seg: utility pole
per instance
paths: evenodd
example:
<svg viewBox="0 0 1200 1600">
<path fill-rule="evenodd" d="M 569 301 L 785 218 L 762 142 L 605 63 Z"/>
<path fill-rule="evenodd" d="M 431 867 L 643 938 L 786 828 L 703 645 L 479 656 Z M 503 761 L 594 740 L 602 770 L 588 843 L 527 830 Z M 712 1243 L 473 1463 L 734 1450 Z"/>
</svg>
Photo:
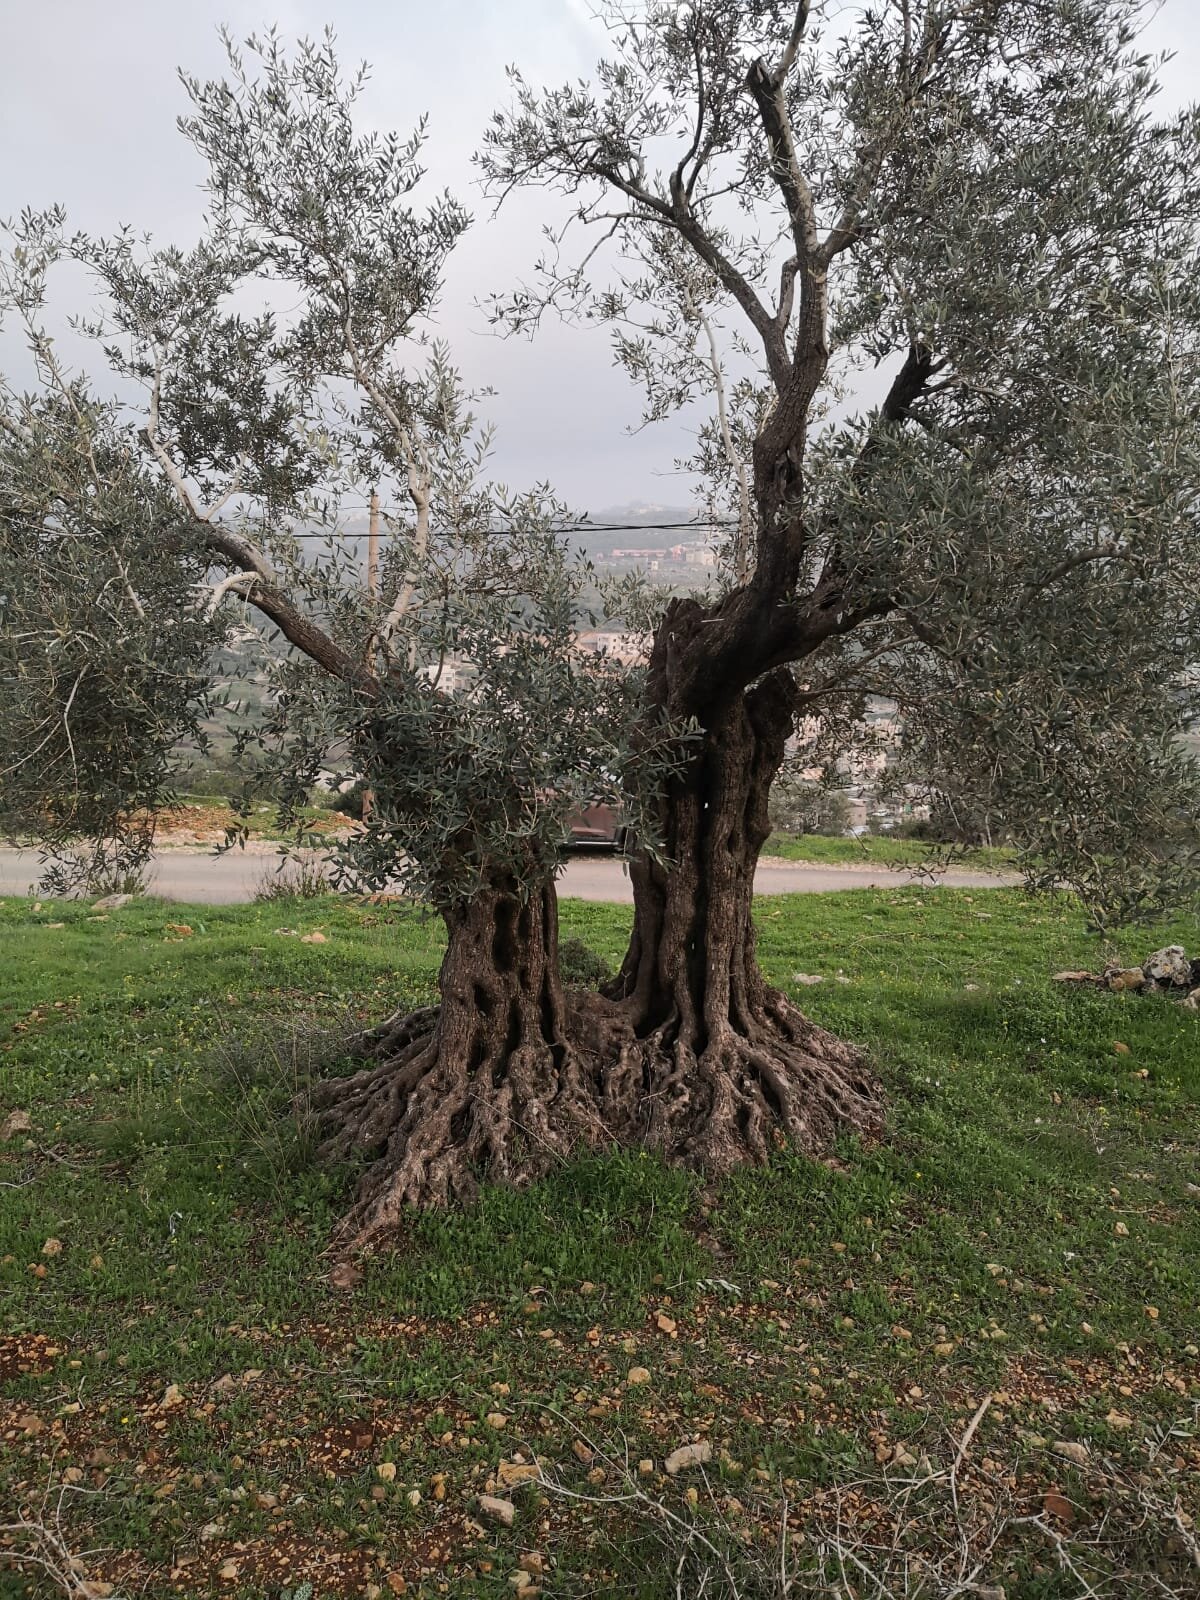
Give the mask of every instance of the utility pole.
<svg viewBox="0 0 1200 1600">
<path fill-rule="evenodd" d="M 366 585 L 368 595 L 372 600 L 379 594 L 379 540 L 378 533 L 379 511 L 379 496 L 377 491 L 372 491 L 369 504 L 369 516 Z M 373 790 L 367 789 L 363 792 L 362 819 L 365 823 L 369 818 L 374 802 Z"/>
</svg>

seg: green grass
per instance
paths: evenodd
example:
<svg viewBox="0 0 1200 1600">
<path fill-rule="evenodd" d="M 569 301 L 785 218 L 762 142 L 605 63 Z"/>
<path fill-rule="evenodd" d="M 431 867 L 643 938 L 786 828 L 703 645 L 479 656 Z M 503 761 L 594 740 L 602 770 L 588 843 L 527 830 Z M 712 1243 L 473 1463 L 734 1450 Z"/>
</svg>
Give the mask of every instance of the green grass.
<svg viewBox="0 0 1200 1600">
<path fill-rule="evenodd" d="M 335 1059 L 344 1027 L 432 996 L 441 941 L 437 925 L 402 907 L 321 901 L 191 909 L 144 899 L 100 919 L 79 903 L 1 902 L 0 1119 L 20 1107 L 33 1123 L 0 1147 L 0 1382 L 0 1477 L 26 1506 L 50 1505 L 73 1469 L 63 1525 L 118 1593 L 284 1595 L 305 1577 L 316 1595 L 355 1594 L 402 1573 L 412 1594 L 503 1595 L 523 1550 L 559 1563 L 546 1594 L 675 1594 L 669 1568 L 656 1577 L 640 1513 L 522 1492 L 514 1530 L 478 1529 L 476 1502 L 501 1460 L 523 1446 L 591 1496 L 617 1492 L 623 1455 L 655 1461 L 646 1492 L 728 1534 L 740 1557 L 772 1530 L 783 1497 L 806 1528 L 835 1486 L 881 1473 L 878 1459 L 899 1443 L 943 1461 L 982 1398 L 993 1395 L 960 1487 L 978 1497 L 987 1462 L 1026 1496 L 1059 1489 L 1088 1505 L 1088 1474 L 1047 1453 L 1054 1440 L 1087 1441 L 1098 1458 L 1196 1479 L 1197 1332 L 1200 1307 L 1200 1016 L 1171 1003 L 1055 986 L 1053 971 L 1106 959 L 1071 907 L 1005 892 L 897 889 L 759 901 L 761 961 L 785 989 L 797 970 L 826 978 L 796 992 L 812 1017 L 868 1048 L 892 1097 L 888 1139 L 868 1150 L 847 1141 L 833 1166 L 789 1156 L 711 1188 L 638 1153 L 581 1161 L 527 1192 L 489 1190 L 470 1212 L 413 1217 L 396 1251 L 364 1261 L 357 1288 L 332 1289 L 326 1248 L 351 1175 L 314 1169 L 285 1106 L 299 1066 L 288 1037 L 303 1023 L 302 1055 Z M 995 1557 L 1010 1600 L 1076 1594 L 1037 1534 Z M 625 907 L 565 904 L 563 930 L 615 963 L 629 926 Z M 666 1452 L 695 1435 L 711 1441 L 715 1461 L 698 1507 L 660 1469 Z M 1122 939 L 1125 960 L 1169 939 L 1200 946 L 1195 925 Z M 24 1594 L 24 1579 L 0 1569 L 0 1597 Z M 598 1450 L 589 1465 L 571 1448 L 585 1436 Z"/>
<path fill-rule="evenodd" d="M 777 832 L 771 835 L 764 849 L 764 854 L 785 859 L 833 865 L 862 865 L 917 866 L 950 849 L 919 840 L 882 835 L 843 836 L 795 835 Z M 1013 870 L 1015 855 L 1008 847 L 953 848 L 953 865 L 976 871 L 1008 872 Z"/>
</svg>

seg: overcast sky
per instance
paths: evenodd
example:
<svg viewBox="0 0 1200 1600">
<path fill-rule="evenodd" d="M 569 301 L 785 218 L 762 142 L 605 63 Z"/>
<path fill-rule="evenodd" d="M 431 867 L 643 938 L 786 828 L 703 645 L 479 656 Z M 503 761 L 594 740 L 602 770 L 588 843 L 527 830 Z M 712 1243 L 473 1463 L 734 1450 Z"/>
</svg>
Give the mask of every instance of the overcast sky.
<svg viewBox="0 0 1200 1600">
<path fill-rule="evenodd" d="M 224 21 L 240 36 L 275 20 L 285 35 L 316 34 L 332 21 L 346 63 L 366 58 L 374 70 L 364 112 L 377 126 L 407 131 L 423 111 L 430 115 L 427 161 L 433 183 L 451 187 L 476 214 L 476 224 L 458 248 L 444 298 L 441 325 L 471 383 L 494 385 L 498 467 L 514 487 L 546 477 L 581 510 L 644 500 L 676 504 L 689 500 L 688 483 L 671 472 L 684 436 L 663 425 L 631 436 L 639 396 L 613 364 L 602 332 L 549 327 L 534 343 L 492 338 L 473 301 L 527 272 L 538 247 L 538 196 L 521 197 L 494 221 L 474 187 L 470 158 L 491 110 L 507 99 L 504 65 L 516 59 L 531 80 L 559 81 L 588 72 L 598 51 L 586 0 L 370 0 L 4 0 L 0 4 L 0 218 L 24 207 L 63 202 L 73 226 L 104 233 L 125 222 L 164 241 L 187 243 L 195 236 L 202 208 L 200 162 L 173 126 L 186 104 L 176 67 L 204 76 L 221 75 L 224 60 L 215 29 Z M 1195 0 L 1165 0 L 1147 31 L 1148 47 L 1177 53 L 1163 73 L 1166 101 L 1175 105 L 1200 94 L 1200 9 Z"/>
</svg>

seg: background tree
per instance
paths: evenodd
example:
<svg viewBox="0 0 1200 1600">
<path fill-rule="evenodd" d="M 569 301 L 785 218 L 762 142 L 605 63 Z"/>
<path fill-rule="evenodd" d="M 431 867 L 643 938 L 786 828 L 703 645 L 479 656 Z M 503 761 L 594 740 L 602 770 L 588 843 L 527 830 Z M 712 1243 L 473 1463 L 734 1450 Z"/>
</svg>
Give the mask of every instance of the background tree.
<svg viewBox="0 0 1200 1600">
<path fill-rule="evenodd" d="M 878 1103 L 857 1059 L 764 984 L 754 958 L 750 884 L 768 825 L 766 795 L 797 711 L 826 715 L 847 698 L 874 691 L 898 701 L 919 772 L 962 803 L 1002 814 L 1044 879 L 1074 885 L 1097 917 L 1152 909 L 1191 891 L 1197 849 L 1158 845 L 1168 823 L 1196 813 L 1197 775 L 1176 737 L 1196 711 L 1197 605 L 1197 115 L 1155 117 L 1153 63 L 1137 53 L 1137 0 L 885 0 L 850 8 L 768 0 L 601 5 L 610 43 L 591 80 L 540 89 L 513 72 L 513 103 L 494 117 L 480 160 L 493 194 L 538 185 L 570 197 L 571 211 L 528 286 L 495 304 L 497 320 L 520 331 L 562 306 L 613 325 L 617 356 L 646 388 L 652 417 L 715 388 L 717 410 L 698 451 L 748 540 L 735 538 L 720 594 L 672 604 L 655 634 L 644 719 L 694 718 L 704 736 L 692 762 L 665 785 L 658 803 L 664 858 L 635 864 L 636 922 L 616 991 L 638 1040 L 658 1143 L 717 1169 L 767 1152 L 776 1129 L 811 1149 L 839 1122 L 872 1126 Z M 578 229 L 598 236 L 570 254 Z"/>
<path fill-rule="evenodd" d="M 14 227 L 4 299 L 29 332 L 40 384 L 28 399 L 5 388 L 0 409 L 0 581 L 5 667 L 0 702 L 5 811 L 62 849 L 87 834 L 116 859 L 143 859 L 170 783 L 172 752 L 205 711 L 208 653 L 233 623 L 256 616 L 280 647 L 261 761 L 290 811 L 331 761 L 366 779 L 376 795 L 369 822 L 340 863 L 359 885 L 403 884 L 438 912 L 448 933 L 439 1007 L 392 1018 L 361 1041 L 371 1065 L 313 1090 L 324 1155 L 369 1159 L 348 1227 L 361 1238 L 392 1226 L 407 1203 L 440 1204 L 471 1194 L 482 1176 L 525 1182 L 582 1145 L 606 1143 L 603 1006 L 566 992 L 558 970 L 555 882 L 574 810 L 599 799 L 636 810 L 637 772 L 661 752 L 629 741 L 631 675 L 604 657 L 582 657 L 574 646 L 594 572 L 568 557 L 555 530 L 565 513 L 546 488 L 512 496 L 487 478 L 487 444 L 446 354 L 426 334 L 446 256 L 468 223 L 451 199 L 414 210 L 420 139 L 359 137 L 351 120 L 360 79 L 343 80 L 329 39 L 287 55 L 273 35 L 240 52 L 230 43 L 231 81 L 187 84 L 194 110 L 181 127 L 209 162 L 210 226 L 193 250 L 157 249 L 125 232 L 105 241 L 66 235 L 59 213 L 28 214 Z M 99 308 L 78 323 L 115 373 L 118 398 L 100 404 L 81 377 L 68 377 L 43 324 L 48 273 L 63 259 L 84 264 L 99 285 Z M 388 536 L 379 595 L 367 595 L 345 517 L 374 487 L 384 503 Z M 609 595 L 632 616 L 635 588 Z"/>
</svg>

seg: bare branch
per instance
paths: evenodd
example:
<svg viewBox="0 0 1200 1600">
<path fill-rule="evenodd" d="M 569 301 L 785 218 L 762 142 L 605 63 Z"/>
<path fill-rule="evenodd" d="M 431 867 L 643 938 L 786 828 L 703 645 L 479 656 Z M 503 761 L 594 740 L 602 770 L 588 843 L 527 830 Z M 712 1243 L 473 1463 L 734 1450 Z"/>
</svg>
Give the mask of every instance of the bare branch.
<svg viewBox="0 0 1200 1600">
<path fill-rule="evenodd" d="M 746 461 L 736 448 L 729 422 L 723 369 L 711 320 L 702 309 L 697 314 L 708 341 L 719 427 L 727 460 L 736 477 L 738 489 L 738 525 L 735 535 L 733 569 L 736 581 L 739 585 L 745 582 L 749 574 L 750 537 L 752 524 L 750 500 L 750 487 Z"/>
<path fill-rule="evenodd" d="M 789 39 L 782 55 L 772 70 L 771 76 L 778 85 L 784 83 L 796 60 L 809 17 L 811 7 L 810 0 L 800 0 Z"/>
<path fill-rule="evenodd" d="M 204 611 L 208 618 L 214 617 L 225 595 L 231 591 L 246 599 L 249 591 L 256 582 L 260 581 L 257 573 L 236 572 L 227 576 L 212 588 Z"/>
</svg>

